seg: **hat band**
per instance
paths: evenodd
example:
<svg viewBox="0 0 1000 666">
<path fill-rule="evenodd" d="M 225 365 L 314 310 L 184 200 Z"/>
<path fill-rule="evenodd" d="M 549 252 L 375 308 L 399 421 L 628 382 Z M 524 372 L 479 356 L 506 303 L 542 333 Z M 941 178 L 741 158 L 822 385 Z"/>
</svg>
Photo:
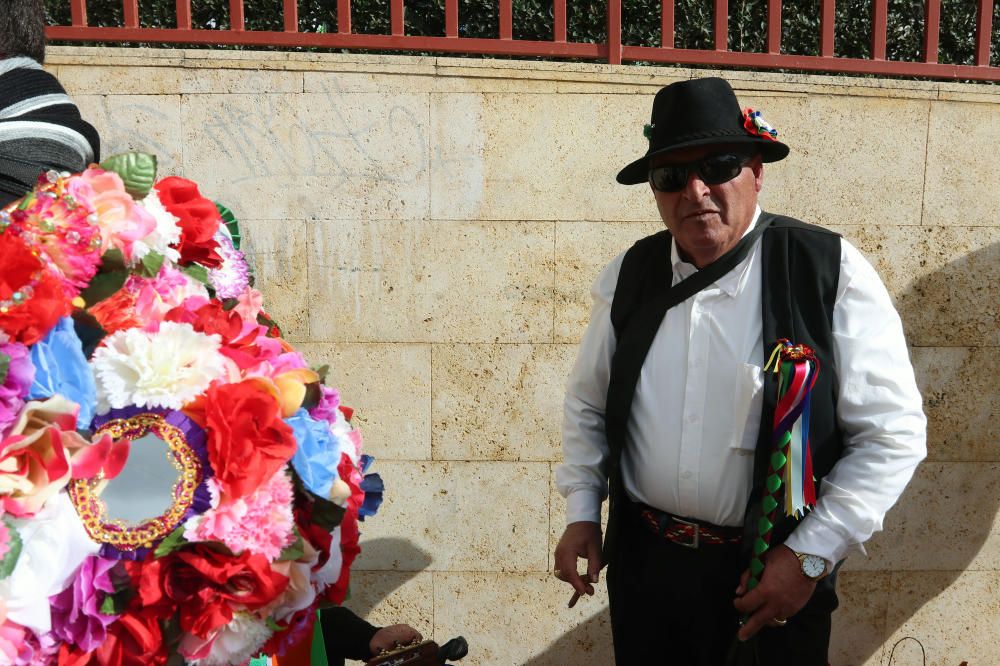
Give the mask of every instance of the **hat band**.
<svg viewBox="0 0 1000 666">
<path fill-rule="evenodd" d="M 707 130 L 698 132 L 693 132 L 681 135 L 669 137 L 664 137 L 665 140 L 650 142 L 650 150 L 653 150 L 653 143 L 659 143 L 663 147 L 702 139 L 720 137 L 735 137 L 754 138 L 743 129 L 726 128 L 726 129 Z"/>
</svg>

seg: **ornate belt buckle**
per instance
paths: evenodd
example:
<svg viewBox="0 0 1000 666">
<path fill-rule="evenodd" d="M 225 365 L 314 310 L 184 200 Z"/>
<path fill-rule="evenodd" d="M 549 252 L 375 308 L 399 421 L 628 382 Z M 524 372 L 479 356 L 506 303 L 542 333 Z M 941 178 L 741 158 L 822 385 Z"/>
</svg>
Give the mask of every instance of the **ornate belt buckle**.
<svg viewBox="0 0 1000 666">
<path fill-rule="evenodd" d="M 674 515 L 673 520 L 680 524 L 691 527 L 693 536 L 691 541 L 687 543 L 678 541 L 677 544 L 682 546 L 695 549 L 699 548 L 700 542 L 700 524 L 693 522 L 684 520 L 675 516 Z"/>
</svg>

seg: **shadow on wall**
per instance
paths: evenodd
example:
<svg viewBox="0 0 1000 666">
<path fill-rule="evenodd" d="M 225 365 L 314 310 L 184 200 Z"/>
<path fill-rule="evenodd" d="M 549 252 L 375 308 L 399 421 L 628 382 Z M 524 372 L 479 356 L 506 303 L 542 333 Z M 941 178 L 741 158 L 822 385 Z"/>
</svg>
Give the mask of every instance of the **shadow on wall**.
<svg viewBox="0 0 1000 666">
<path fill-rule="evenodd" d="M 896 301 L 909 341 L 918 344 L 911 352 L 928 419 L 928 457 L 885 521 L 885 532 L 875 536 L 868 547 L 869 557 L 852 568 L 872 572 L 894 572 L 881 580 L 888 590 L 849 584 L 841 585 L 842 608 L 855 605 L 872 609 L 871 617 L 854 616 L 845 624 L 870 622 L 869 628 L 851 626 L 858 631 L 837 631 L 838 615 L 850 617 L 847 610 L 837 613 L 831 657 L 834 666 L 860 665 L 869 661 L 887 666 L 892 643 L 912 636 L 927 648 L 927 663 L 958 664 L 964 660 L 997 658 L 962 636 L 962 615 L 975 613 L 970 609 L 944 618 L 955 622 L 953 630 L 910 620 L 925 604 L 942 594 L 966 570 L 993 570 L 992 558 L 974 562 L 989 537 L 1000 505 L 1000 427 L 993 415 L 1000 392 L 994 380 L 1000 367 L 996 353 L 1000 337 L 1000 285 L 995 278 L 1000 261 L 1000 243 L 973 251 L 912 283 Z M 900 659 L 906 641 L 899 646 L 893 666 L 921 663 L 919 649 L 906 645 L 906 661 Z M 846 583 L 853 572 L 847 570 L 844 577 Z"/>
<path fill-rule="evenodd" d="M 601 611 L 559 638 L 544 651 L 527 662 L 524 666 L 565 666 L 567 662 L 567 655 L 572 655 L 574 664 L 578 666 L 606 666 L 614 663 L 611 636 L 610 611 L 606 605 Z"/>
<path fill-rule="evenodd" d="M 366 617 L 393 592 L 422 571 L 428 568 L 432 561 L 431 555 L 408 541 L 400 538 L 377 538 L 364 541 L 361 557 L 369 556 L 373 553 L 378 553 L 380 557 L 388 557 L 384 560 L 375 561 L 393 561 L 396 568 L 388 575 L 380 576 L 379 580 L 368 580 L 365 587 L 356 589 L 352 587 L 350 599 L 344 604 L 360 617 Z M 408 623 L 416 622 L 416 618 L 398 617 L 393 622 Z M 359 568 L 359 572 L 367 573 Z"/>
</svg>

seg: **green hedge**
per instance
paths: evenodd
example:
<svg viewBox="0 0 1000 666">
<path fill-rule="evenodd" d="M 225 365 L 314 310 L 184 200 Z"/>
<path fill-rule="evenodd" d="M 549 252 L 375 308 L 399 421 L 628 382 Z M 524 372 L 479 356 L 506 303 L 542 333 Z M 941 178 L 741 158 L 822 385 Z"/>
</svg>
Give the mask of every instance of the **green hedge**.
<svg viewBox="0 0 1000 666">
<path fill-rule="evenodd" d="M 974 64 L 977 0 L 941 0 L 939 63 Z M 922 58 L 924 0 L 889 0 L 887 55 L 891 60 L 918 60 Z M 836 7 L 835 52 L 837 56 L 869 58 L 872 0 L 838 0 Z M 818 55 L 820 0 L 783 0 L 783 54 Z M 730 0 L 730 50 L 760 52 L 765 50 L 767 0 Z M 712 46 L 714 0 L 675 0 L 676 47 L 709 50 Z M 660 43 L 660 0 L 623 0 L 623 44 L 657 47 Z M 567 0 L 567 29 L 569 41 L 604 43 L 606 4 L 600 0 Z M 513 0 L 514 38 L 549 41 L 553 34 L 552 0 Z M 459 0 L 459 35 L 465 37 L 495 37 L 498 33 L 498 0 Z M 444 0 L 405 0 L 406 34 L 433 36 L 444 35 Z M 389 34 L 389 0 L 352 0 L 352 20 L 355 33 Z M 337 26 L 336 0 L 299 0 L 299 30 L 305 32 L 334 32 Z M 283 30 L 281 0 L 244 0 L 247 30 Z M 228 0 L 192 0 L 192 21 L 197 28 L 228 28 Z M 140 25 L 152 27 L 175 27 L 174 0 L 145 0 L 140 3 Z M 122 26 L 122 0 L 88 0 L 88 15 L 92 26 Z M 68 0 L 45 0 L 50 24 L 70 24 Z M 1000 64 L 1000 1 L 994 6 L 993 64 Z"/>
</svg>

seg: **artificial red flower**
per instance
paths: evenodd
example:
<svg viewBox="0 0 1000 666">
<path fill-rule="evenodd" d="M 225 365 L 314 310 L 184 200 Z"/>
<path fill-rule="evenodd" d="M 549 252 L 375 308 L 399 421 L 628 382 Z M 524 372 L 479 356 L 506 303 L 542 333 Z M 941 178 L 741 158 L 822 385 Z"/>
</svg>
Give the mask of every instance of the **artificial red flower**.
<svg viewBox="0 0 1000 666">
<path fill-rule="evenodd" d="M 204 397 L 185 408 L 185 412 L 206 430 L 208 457 L 217 480 L 220 484 L 224 501 L 232 501 L 249 494 L 270 478 L 292 458 L 297 447 L 292 428 L 282 420 L 280 405 L 271 383 L 265 380 L 251 378 L 238 383 L 214 385 L 207 390 Z"/>
<path fill-rule="evenodd" d="M 297 501 L 293 510 L 295 521 L 302 537 L 309 542 L 312 547 L 318 551 L 317 569 L 328 561 L 330 553 L 332 547 L 339 547 L 339 544 L 332 544 L 332 533 L 323 525 L 317 523 L 313 518 L 313 506 L 311 502 Z"/>
<path fill-rule="evenodd" d="M 127 612 L 107 627 L 107 635 L 103 645 L 90 652 L 82 652 L 74 646 L 64 643 L 59 647 L 58 666 L 163 666 L 167 661 L 167 651 L 157 616 L 147 612 Z"/>
<path fill-rule="evenodd" d="M 0 236 L 0 302 L 6 305 L 0 305 L 0 328 L 13 340 L 30 346 L 44 337 L 60 319 L 71 312 L 70 300 L 64 290 L 60 278 L 45 266 L 20 237 L 8 230 Z"/>
<path fill-rule="evenodd" d="M 88 312 L 92 315 L 109 335 L 117 331 L 141 326 L 142 322 L 137 318 L 135 309 L 138 297 L 138 292 L 124 288 L 117 291 L 109 297 L 88 308 Z"/>
<path fill-rule="evenodd" d="M 181 230 L 181 239 L 177 247 L 181 255 L 179 264 L 197 263 L 209 268 L 219 268 L 224 261 L 217 251 L 218 244 L 214 237 L 221 222 L 221 216 L 214 203 L 200 194 L 197 184 L 190 180 L 174 176 L 170 176 L 159 181 L 155 186 L 159 198 L 165 209 L 179 219 L 178 225 Z"/>
<path fill-rule="evenodd" d="M 160 558 L 152 558 L 142 562 L 127 562 L 126 565 L 137 593 L 131 603 L 161 617 L 171 617 L 175 611 L 179 613 L 179 625 L 182 631 L 206 639 L 216 630 L 230 623 L 236 610 L 255 610 L 267 605 L 280 595 L 288 585 L 288 578 L 272 569 L 266 557 L 245 551 L 238 555 L 230 555 L 203 544 L 196 544 Z"/>
<path fill-rule="evenodd" d="M 165 320 L 191 324 L 195 330 L 209 335 L 218 334 L 222 340 L 221 353 L 234 361 L 239 368 L 246 369 L 275 356 L 276 347 L 272 344 L 263 347 L 257 344 L 258 339 L 266 330 L 262 327 L 258 326 L 245 331 L 246 325 L 239 313 L 234 310 L 225 310 L 220 302 L 212 300 L 192 311 L 183 305 L 175 308 L 165 315 Z"/>
<path fill-rule="evenodd" d="M 350 487 L 351 493 L 347 501 L 348 506 L 340 526 L 340 545 L 342 560 L 342 567 L 340 576 L 337 581 L 324 592 L 324 598 L 337 604 L 343 603 L 349 587 L 350 579 L 350 569 L 354 560 L 361 550 L 359 544 L 358 511 L 364 499 L 364 494 L 357 481 L 361 474 L 347 455 L 343 453 L 338 469 L 338 474 Z M 338 547 L 338 544 L 332 544 L 331 547 Z"/>
<path fill-rule="evenodd" d="M 750 135 L 773 141 L 777 141 L 778 132 L 763 119 L 760 111 L 754 111 L 751 107 L 744 110 L 744 128 Z"/>
</svg>

